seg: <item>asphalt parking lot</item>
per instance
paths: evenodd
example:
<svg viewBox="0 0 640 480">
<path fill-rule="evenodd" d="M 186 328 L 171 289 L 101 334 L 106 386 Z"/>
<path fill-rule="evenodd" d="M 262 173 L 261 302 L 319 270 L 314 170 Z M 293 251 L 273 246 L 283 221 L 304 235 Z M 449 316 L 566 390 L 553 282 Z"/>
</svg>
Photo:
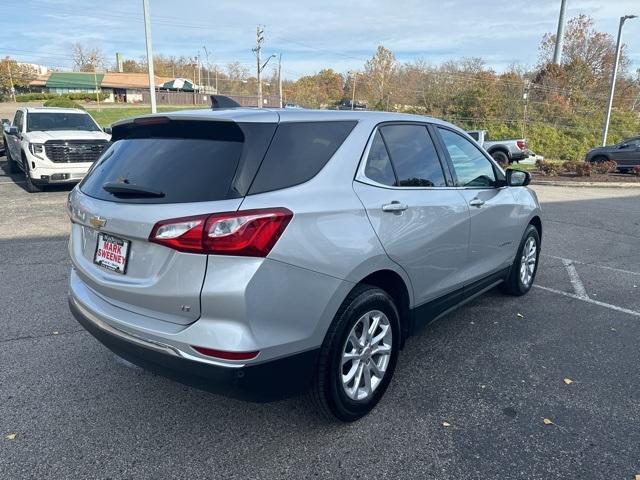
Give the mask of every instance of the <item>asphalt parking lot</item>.
<svg viewBox="0 0 640 480">
<path fill-rule="evenodd" d="M 311 415 L 304 400 L 297 398 L 269 404 L 244 403 L 196 390 L 144 371 L 117 358 L 81 328 L 67 310 L 66 287 L 69 265 L 66 249 L 68 224 L 64 207 L 68 188 L 30 195 L 5 173 L 6 159 L 0 158 L 0 447 L 0 478 L 243 478 L 316 478 L 553 479 L 633 479 L 640 469 L 640 188 L 618 189 L 535 187 L 544 207 L 543 256 L 535 288 L 524 298 L 507 297 L 494 290 L 428 327 L 406 344 L 392 383 L 383 401 L 369 416 L 353 424 L 328 424 Z"/>
</svg>

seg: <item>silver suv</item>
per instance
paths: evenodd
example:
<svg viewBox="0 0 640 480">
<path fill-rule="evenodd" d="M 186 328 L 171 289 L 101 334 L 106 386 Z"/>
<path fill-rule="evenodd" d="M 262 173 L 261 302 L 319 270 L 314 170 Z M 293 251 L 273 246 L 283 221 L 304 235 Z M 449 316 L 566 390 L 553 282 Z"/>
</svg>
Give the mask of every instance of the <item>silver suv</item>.
<svg viewBox="0 0 640 480">
<path fill-rule="evenodd" d="M 68 208 L 72 224 L 70 251 L 72 262 L 69 305 L 77 320 L 105 345 L 127 360 L 210 390 L 253 400 L 271 400 L 307 389 L 320 411 L 348 422 L 367 414 L 386 392 L 404 341 L 421 326 L 498 284 L 509 294 L 524 295 L 534 282 L 542 232 L 539 203 L 527 186 L 529 173 L 509 169 L 506 173 L 464 132 L 451 124 L 427 117 L 375 112 L 235 109 L 216 111 L 188 111 L 137 118 L 114 124 L 112 142 L 84 179 L 69 195 Z"/>
</svg>

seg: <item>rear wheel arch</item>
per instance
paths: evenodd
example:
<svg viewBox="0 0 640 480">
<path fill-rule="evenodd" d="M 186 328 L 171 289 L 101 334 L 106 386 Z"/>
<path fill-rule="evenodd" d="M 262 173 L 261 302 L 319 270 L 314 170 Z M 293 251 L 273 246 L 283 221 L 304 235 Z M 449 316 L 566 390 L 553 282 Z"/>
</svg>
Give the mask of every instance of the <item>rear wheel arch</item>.
<svg viewBox="0 0 640 480">
<path fill-rule="evenodd" d="M 368 275 L 358 282 L 355 288 L 359 285 L 368 285 L 377 287 L 388 293 L 393 299 L 399 314 L 402 334 L 401 343 L 401 349 L 409 333 L 411 312 L 410 307 L 410 297 L 408 285 L 400 274 L 392 270 L 386 269 L 384 270 L 379 270 Z"/>
<path fill-rule="evenodd" d="M 612 158 L 608 155 L 604 154 L 597 154 L 599 155 L 595 155 L 590 161 L 592 163 L 598 163 L 608 161 L 612 160 L 610 159 Z"/>
</svg>

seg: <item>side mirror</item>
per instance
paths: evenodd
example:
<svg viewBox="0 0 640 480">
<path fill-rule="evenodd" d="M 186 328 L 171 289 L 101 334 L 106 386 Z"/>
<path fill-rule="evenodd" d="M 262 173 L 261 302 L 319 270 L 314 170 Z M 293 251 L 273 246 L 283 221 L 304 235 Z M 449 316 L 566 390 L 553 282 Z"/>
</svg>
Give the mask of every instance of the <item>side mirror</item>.
<svg viewBox="0 0 640 480">
<path fill-rule="evenodd" d="M 512 169 L 506 169 L 506 177 L 507 185 L 516 187 L 529 185 L 531 180 L 531 174 L 527 171 Z"/>
<path fill-rule="evenodd" d="M 12 126 L 9 127 L 8 134 L 11 135 L 17 136 L 19 132 L 17 127 L 12 125 Z"/>
<path fill-rule="evenodd" d="M 630 145 L 626 143 L 622 144 L 617 148 L 621 149 L 625 149 L 629 147 Z"/>
<path fill-rule="evenodd" d="M 112 133 L 112 128 L 110 127 L 104 127 L 103 129 L 104 133 L 111 135 Z"/>
</svg>

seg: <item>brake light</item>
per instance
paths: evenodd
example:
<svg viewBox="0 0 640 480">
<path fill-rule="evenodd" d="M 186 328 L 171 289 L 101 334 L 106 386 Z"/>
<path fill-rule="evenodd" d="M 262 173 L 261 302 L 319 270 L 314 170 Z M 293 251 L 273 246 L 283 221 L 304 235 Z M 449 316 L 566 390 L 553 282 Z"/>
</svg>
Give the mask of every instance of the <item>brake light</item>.
<svg viewBox="0 0 640 480">
<path fill-rule="evenodd" d="M 284 208 L 275 208 L 271 209 L 261 209 L 177 218 L 159 222 L 154 226 L 148 240 L 180 251 L 194 253 L 243 256 L 266 257 L 280 237 L 293 216 L 292 212 Z"/>
<path fill-rule="evenodd" d="M 202 347 L 196 346 L 192 346 L 193 349 L 202 354 L 208 356 L 226 360 L 249 360 L 255 358 L 259 353 L 259 351 L 243 352 L 236 352 L 224 351 Z"/>
<path fill-rule="evenodd" d="M 526 147 L 526 141 L 521 140 L 517 140 L 516 145 L 517 143 L 517 147 L 521 150 L 524 150 Z"/>
</svg>

